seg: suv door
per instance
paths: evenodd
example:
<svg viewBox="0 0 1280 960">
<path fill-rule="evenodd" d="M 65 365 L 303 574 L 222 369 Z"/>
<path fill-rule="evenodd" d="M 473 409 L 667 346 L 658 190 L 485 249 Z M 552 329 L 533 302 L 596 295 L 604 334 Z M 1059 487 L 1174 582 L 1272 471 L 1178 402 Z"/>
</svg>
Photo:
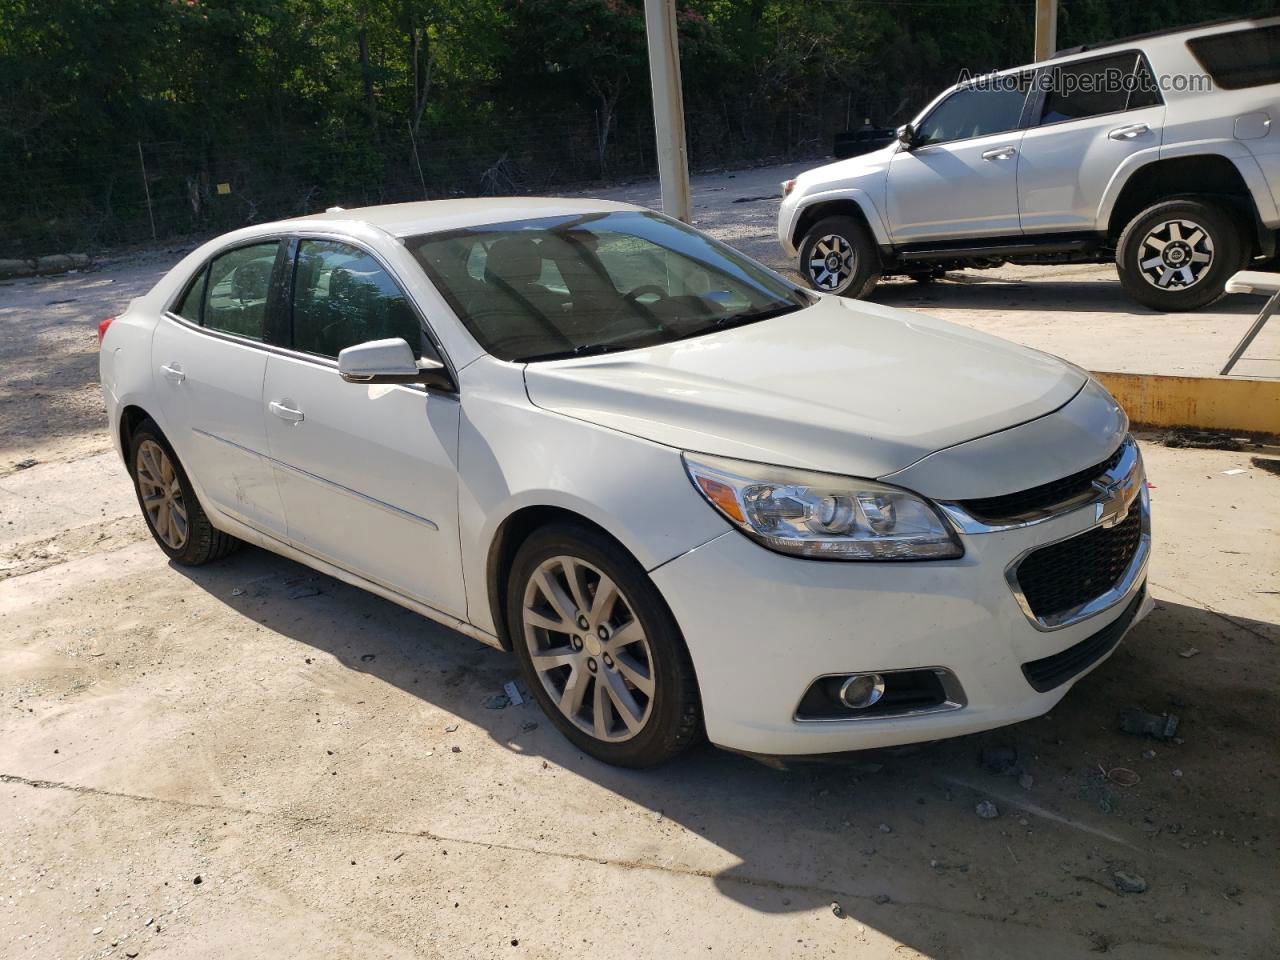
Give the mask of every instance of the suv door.
<svg viewBox="0 0 1280 960">
<path fill-rule="evenodd" d="M 1019 75 L 989 78 L 977 84 L 956 90 L 936 105 L 916 127 L 916 144 L 909 148 L 901 146 L 891 159 L 887 179 L 887 206 L 892 240 L 899 244 L 959 238 L 1010 235 L 1020 233 L 1016 176 L 1018 147 L 1022 137 L 1021 122 L 1030 77 Z"/>
<path fill-rule="evenodd" d="M 412 385 L 358 385 L 340 379 L 336 357 L 343 348 L 379 338 L 402 337 L 421 355 L 439 356 L 413 306 L 387 269 L 370 252 L 336 240 L 303 238 L 297 241 L 290 300 L 291 323 L 290 350 L 273 353 L 267 363 L 264 392 L 268 440 L 287 520 L 289 541 L 300 550 L 460 619 L 465 616 L 457 512 L 457 450 L 460 414 L 458 397 Z"/>
<path fill-rule="evenodd" d="M 161 425 L 196 488 L 209 505 L 261 531 L 283 539 L 285 528 L 284 512 L 266 455 L 268 447 L 262 407 L 262 386 L 268 353 L 264 347 L 269 312 L 279 291 L 273 280 L 281 275 L 286 261 L 279 239 L 247 243 L 220 253 L 201 269 L 157 325 L 151 346 Z"/>
<path fill-rule="evenodd" d="M 1017 172 L 1022 229 L 1026 234 L 1095 229 L 1100 200 L 1119 167 L 1133 155 L 1149 151 L 1154 160 L 1160 148 L 1165 108 L 1150 69 L 1140 52 L 1131 51 L 1047 67 L 1037 75 L 1032 106 L 1033 121 L 1023 137 Z"/>
</svg>

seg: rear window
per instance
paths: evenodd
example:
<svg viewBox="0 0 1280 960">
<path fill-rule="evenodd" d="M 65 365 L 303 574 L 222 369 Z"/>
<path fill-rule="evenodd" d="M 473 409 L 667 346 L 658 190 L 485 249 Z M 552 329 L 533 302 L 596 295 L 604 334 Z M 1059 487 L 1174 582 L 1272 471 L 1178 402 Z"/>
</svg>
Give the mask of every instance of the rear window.
<svg viewBox="0 0 1280 960">
<path fill-rule="evenodd" d="M 1194 38 L 1187 41 L 1188 47 L 1211 77 L 1216 86 L 1226 89 L 1238 89 L 1280 83 L 1280 24 Z"/>
</svg>

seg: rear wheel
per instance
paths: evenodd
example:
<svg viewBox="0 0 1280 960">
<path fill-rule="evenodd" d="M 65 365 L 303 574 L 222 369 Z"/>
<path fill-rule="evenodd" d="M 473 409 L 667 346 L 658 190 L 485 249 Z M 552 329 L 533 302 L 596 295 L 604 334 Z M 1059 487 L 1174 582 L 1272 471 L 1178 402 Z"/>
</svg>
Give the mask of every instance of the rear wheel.
<svg viewBox="0 0 1280 960">
<path fill-rule="evenodd" d="M 1239 224 L 1235 217 L 1217 205 L 1196 198 L 1158 202 L 1134 218 L 1121 234 L 1116 256 L 1120 280 L 1127 293 L 1137 301 L 1154 309 L 1166 311 L 1187 311 L 1207 305 L 1223 296 L 1226 280 L 1244 264 L 1244 245 Z"/>
<path fill-rule="evenodd" d="M 146 419 L 132 431 L 129 447 L 129 465 L 140 507 L 149 529 L 160 548 L 174 561 L 184 566 L 198 566 L 225 556 L 237 547 L 241 541 L 213 527 L 202 508 L 176 455 L 154 422 Z"/>
<path fill-rule="evenodd" d="M 525 682 L 551 721 L 580 749 L 603 762 L 630 767 L 649 767 L 675 756 L 695 740 L 700 730 L 700 708 L 692 664 L 671 613 L 642 567 L 607 536 L 585 525 L 559 524 L 535 532 L 518 550 L 508 583 L 507 612 L 513 647 Z"/>
<path fill-rule="evenodd" d="M 865 226 L 857 218 L 846 216 L 831 216 L 818 221 L 805 235 L 800 248 L 800 272 L 815 290 L 855 298 L 865 297 L 871 293 L 881 277 L 879 251 Z"/>
</svg>

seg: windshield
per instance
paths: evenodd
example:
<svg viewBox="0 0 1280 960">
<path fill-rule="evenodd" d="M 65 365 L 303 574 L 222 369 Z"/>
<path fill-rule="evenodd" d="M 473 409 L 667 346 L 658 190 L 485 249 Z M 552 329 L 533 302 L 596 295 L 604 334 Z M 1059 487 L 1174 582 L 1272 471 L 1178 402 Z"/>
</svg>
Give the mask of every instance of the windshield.
<svg viewBox="0 0 1280 960">
<path fill-rule="evenodd" d="M 807 306 L 813 301 L 805 292 L 725 246 L 680 223 L 650 212 L 625 211 L 535 219 L 480 226 L 410 238 L 405 243 L 484 350 L 504 360 L 530 362 L 645 347 L 771 317 Z"/>
</svg>

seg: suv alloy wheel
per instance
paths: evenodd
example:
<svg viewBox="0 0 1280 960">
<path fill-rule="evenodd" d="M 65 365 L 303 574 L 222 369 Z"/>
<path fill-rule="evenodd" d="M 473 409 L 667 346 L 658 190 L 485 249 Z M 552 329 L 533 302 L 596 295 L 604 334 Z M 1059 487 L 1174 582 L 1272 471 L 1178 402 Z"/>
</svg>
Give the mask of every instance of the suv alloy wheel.
<svg viewBox="0 0 1280 960">
<path fill-rule="evenodd" d="M 1245 260 L 1240 227 L 1236 218 L 1215 204 L 1194 197 L 1160 202 L 1150 207 L 1132 220 L 1122 233 L 1117 247 L 1116 260 L 1122 286 L 1131 297 L 1155 310 L 1183 311 L 1205 306 L 1223 295 L 1226 282 Z"/>
<path fill-rule="evenodd" d="M 800 248 L 800 269 L 806 281 L 813 289 L 856 299 L 869 295 L 879 281 L 881 274 L 879 251 L 865 227 L 857 219 L 847 216 L 831 216 L 818 221 L 807 232 Z"/>
</svg>

